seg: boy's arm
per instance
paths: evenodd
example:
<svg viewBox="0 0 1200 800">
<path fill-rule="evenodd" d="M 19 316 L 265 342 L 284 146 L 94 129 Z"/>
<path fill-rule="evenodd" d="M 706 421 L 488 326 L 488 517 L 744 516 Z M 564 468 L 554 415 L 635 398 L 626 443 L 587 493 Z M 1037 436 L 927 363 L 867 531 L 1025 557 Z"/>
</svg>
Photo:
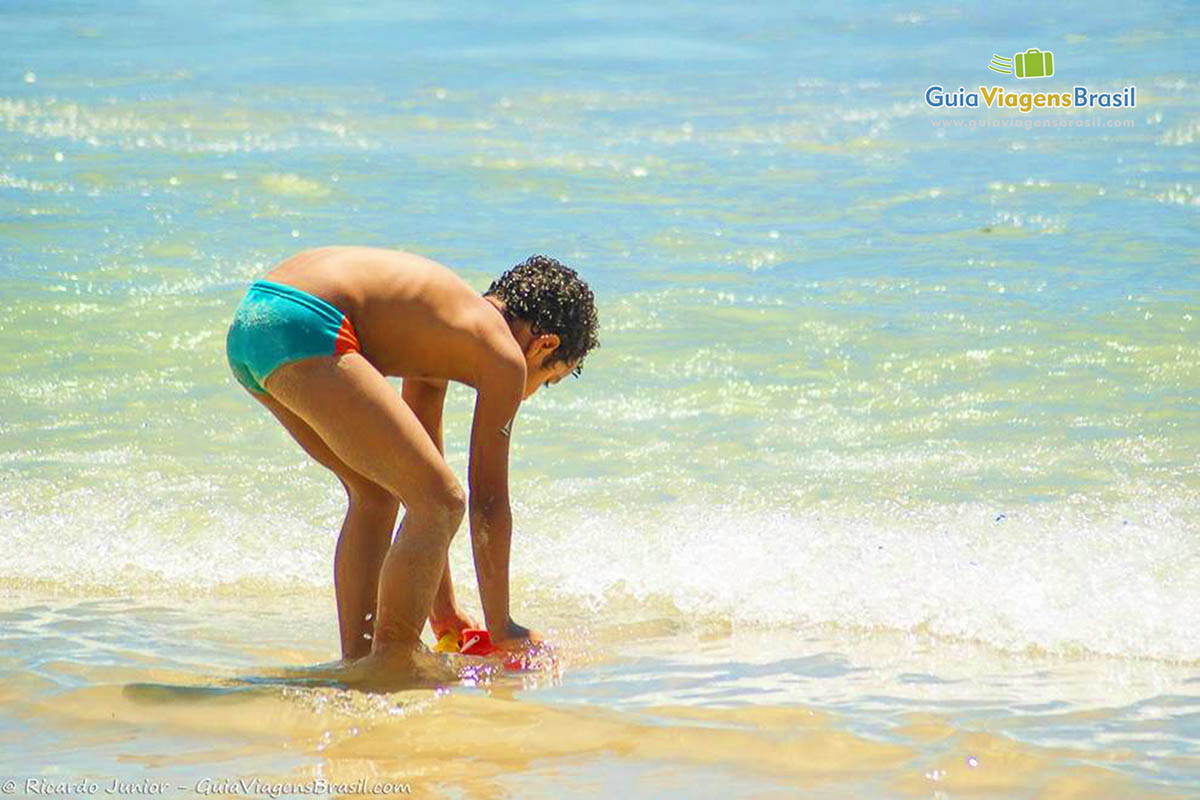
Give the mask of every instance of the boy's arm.
<svg viewBox="0 0 1200 800">
<path fill-rule="evenodd" d="M 471 438 L 468 474 L 469 492 L 469 512 L 472 546 L 485 622 L 493 640 L 497 642 L 513 637 L 509 603 L 509 563 L 512 523 L 508 489 L 508 462 L 511 425 L 523 396 L 525 369 L 523 362 L 500 362 L 479 381 Z"/>
<path fill-rule="evenodd" d="M 444 380 L 435 381 L 424 379 L 404 378 L 402 386 L 402 396 L 429 434 L 439 452 L 444 453 L 442 422 L 444 406 L 448 382 Z"/>
</svg>

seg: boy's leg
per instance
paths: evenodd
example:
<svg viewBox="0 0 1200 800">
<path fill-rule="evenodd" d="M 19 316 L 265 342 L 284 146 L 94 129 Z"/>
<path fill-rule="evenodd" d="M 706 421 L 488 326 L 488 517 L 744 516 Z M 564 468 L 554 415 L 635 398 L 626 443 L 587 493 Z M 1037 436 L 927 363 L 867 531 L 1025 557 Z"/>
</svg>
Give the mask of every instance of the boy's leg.
<svg viewBox="0 0 1200 800">
<path fill-rule="evenodd" d="M 307 423 L 345 465 L 399 498 L 407 508 L 402 533 L 388 550 L 381 569 L 374 629 L 373 651 L 392 650 L 406 654 L 416 647 L 444 568 L 447 548 L 465 513 L 465 494 L 417 417 L 382 375 L 358 352 L 309 358 L 279 366 L 267 379 L 264 387 L 280 403 Z"/>
<path fill-rule="evenodd" d="M 400 501 L 385 489 L 354 471 L 332 452 L 328 446 L 306 422 L 270 396 L 251 392 L 281 423 L 308 455 L 336 474 L 347 492 L 348 508 L 339 536 L 335 552 L 334 569 L 342 658 L 348 660 L 366 655 L 370 650 L 373 624 L 367 617 L 375 613 L 380 569 L 394 532 Z"/>
</svg>

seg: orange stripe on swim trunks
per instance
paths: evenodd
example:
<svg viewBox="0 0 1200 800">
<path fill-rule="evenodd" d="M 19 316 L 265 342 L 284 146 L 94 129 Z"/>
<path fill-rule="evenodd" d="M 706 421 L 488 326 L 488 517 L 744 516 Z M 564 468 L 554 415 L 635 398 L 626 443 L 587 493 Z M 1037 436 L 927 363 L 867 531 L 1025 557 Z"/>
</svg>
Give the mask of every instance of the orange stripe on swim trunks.
<svg viewBox="0 0 1200 800">
<path fill-rule="evenodd" d="M 335 348 L 334 355 L 340 355 L 349 352 L 361 352 L 360 345 L 354 328 L 349 318 L 344 316 L 343 320 L 336 336 Z"/>
</svg>

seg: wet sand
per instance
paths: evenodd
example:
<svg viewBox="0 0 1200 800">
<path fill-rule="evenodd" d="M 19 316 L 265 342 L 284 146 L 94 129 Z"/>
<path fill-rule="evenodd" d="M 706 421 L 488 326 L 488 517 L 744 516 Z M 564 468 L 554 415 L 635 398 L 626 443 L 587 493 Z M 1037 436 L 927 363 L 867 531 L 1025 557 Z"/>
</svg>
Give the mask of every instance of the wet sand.
<svg viewBox="0 0 1200 800">
<path fill-rule="evenodd" d="M 185 606 L 10 592 L 5 599 L 0 731 L 7 746 L 4 770 L 20 779 L 118 781 L 127 789 L 162 786 L 221 795 L 222 781 L 257 780 L 259 787 L 394 785 L 428 797 L 539 797 L 625 795 L 643 797 L 918 797 L 1053 798 L 1186 797 L 1188 776 L 1197 774 L 1194 667 L 1115 659 L 1064 659 L 1002 653 L 988 647 L 899 634 L 822 630 L 695 628 L 667 617 L 589 629 L 566 620 L 547 631 L 560 657 L 553 669 L 521 674 L 479 671 L 440 686 L 379 694 L 279 680 L 280 669 L 327 661 L 333 630 L 320 598 L 196 598 Z"/>
</svg>

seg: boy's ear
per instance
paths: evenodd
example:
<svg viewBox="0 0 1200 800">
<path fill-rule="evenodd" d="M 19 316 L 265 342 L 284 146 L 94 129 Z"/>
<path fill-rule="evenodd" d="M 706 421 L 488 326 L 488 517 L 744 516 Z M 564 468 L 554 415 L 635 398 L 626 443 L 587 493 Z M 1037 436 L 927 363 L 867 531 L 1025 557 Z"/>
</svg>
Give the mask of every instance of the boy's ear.
<svg viewBox="0 0 1200 800">
<path fill-rule="evenodd" d="M 542 362 L 552 354 L 557 348 L 560 340 L 557 334 L 549 333 L 551 334 L 537 334 L 530 340 L 526 347 L 526 356 L 530 358 L 537 359 Z"/>
<path fill-rule="evenodd" d="M 536 346 L 539 352 L 545 353 L 547 356 L 553 353 L 558 347 L 561 341 L 559 335 L 552 333 L 538 335 L 536 342 Z"/>
</svg>

